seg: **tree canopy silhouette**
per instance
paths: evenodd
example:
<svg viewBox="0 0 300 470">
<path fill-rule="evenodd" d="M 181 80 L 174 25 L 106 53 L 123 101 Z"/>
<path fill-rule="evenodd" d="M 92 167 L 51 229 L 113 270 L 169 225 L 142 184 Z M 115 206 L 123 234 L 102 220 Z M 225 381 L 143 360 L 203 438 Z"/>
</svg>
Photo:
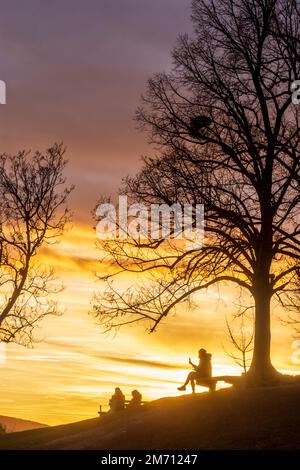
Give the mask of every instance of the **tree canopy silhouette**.
<svg viewBox="0 0 300 470">
<path fill-rule="evenodd" d="M 63 172 L 66 162 L 62 145 L 55 145 L 43 153 L 37 152 L 33 155 L 24 151 L 12 156 L 6 155 L 0 156 L 0 279 L 1 295 L 0 328 L 0 340 L 7 343 L 14 342 L 25 345 L 30 345 L 33 339 L 33 330 L 46 315 L 54 315 L 58 313 L 56 302 L 51 298 L 51 294 L 58 292 L 60 288 L 55 281 L 53 270 L 43 266 L 39 261 L 34 261 L 38 252 L 45 244 L 53 243 L 63 231 L 70 217 L 70 213 L 65 204 L 72 187 L 66 187 Z"/>
<path fill-rule="evenodd" d="M 255 333 L 253 358 L 247 377 L 255 383 L 267 382 L 279 376 L 272 364 L 270 355 L 271 333 L 271 298 L 286 306 L 299 285 L 300 233 L 299 218 L 300 202 L 299 117 L 300 107 L 292 103 L 291 85 L 300 75 L 300 64 L 297 49 L 300 38 L 299 2 L 294 0 L 193 0 L 192 5 L 193 36 L 181 35 L 172 53 L 174 66 L 171 72 L 158 74 L 151 78 L 137 118 L 142 128 L 149 132 L 151 140 L 160 151 L 159 156 L 144 158 L 142 170 L 134 177 L 125 179 L 123 191 L 131 200 L 149 205 L 155 203 L 205 204 L 205 243 L 200 249 L 166 248 L 164 240 L 107 240 L 102 246 L 111 261 L 118 269 L 106 277 L 107 289 L 95 298 L 94 311 L 97 318 L 109 328 L 146 320 L 150 322 L 152 331 L 176 306 L 196 292 L 219 283 L 233 283 L 253 298 L 255 309 Z M 143 281 L 126 290 L 115 289 L 112 278 L 126 270 L 142 276 Z M 150 272 L 153 282 L 145 281 Z"/>
</svg>

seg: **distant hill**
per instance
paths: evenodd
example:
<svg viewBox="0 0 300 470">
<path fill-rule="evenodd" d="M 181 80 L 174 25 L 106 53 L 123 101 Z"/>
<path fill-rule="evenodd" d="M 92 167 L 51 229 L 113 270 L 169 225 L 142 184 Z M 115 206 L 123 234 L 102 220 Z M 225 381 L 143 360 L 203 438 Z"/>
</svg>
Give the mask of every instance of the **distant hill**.
<svg viewBox="0 0 300 470">
<path fill-rule="evenodd" d="M 175 398 L 164 398 L 150 403 L 135 411 L 126 410 L 114 415 L 110 415 L 71 424 L 7 435 L 0 438 L 0 449 L 134 449 L 295 449 L 300 449 L 300 408 L 299 403 L 300 385 L 287 385 L 281 387 L 240 390 L 223 389 L 213 394 L 204 393 L 193 396 L 186 395 Z"/>
<path fill-rule="evenodd" d="M 17 418 L 4 416 L 0 415 L 0 424 L 4 425 L 7 433 L 19 432 L 29 430 L 38 429 L 42 428 L 47 427 L 47 425 L 32 421 L 20 419 Z"/>
</svg>

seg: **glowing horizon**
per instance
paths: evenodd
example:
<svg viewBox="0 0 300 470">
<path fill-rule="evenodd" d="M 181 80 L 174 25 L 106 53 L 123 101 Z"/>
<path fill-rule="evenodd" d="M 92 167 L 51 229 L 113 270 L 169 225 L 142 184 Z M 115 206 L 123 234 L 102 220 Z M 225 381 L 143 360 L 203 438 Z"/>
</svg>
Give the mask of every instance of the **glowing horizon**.
<svg viewBox="0 0 300 470">
<path fill-rule="evenodd" d="M 232 287 L 212 288 L 197 295 L 198 307 L 188 312 L 186 306 L 179 306 L 175 315 L 169 315 L 154 334 L 148 335 L 143 325 L 121 330 L 117 336 L 103 335 L 94 317 L 88 314 L 93 293 L 101 287 L 95 281 L 94 271 L 107 269 L 106 265 L 99 266 L 92 210 L 101 196 L 116 197 L 123 177 L 134 174 L 141 168 L 141 155 L 156 155 L 157 149 L 149 146 L 146 135 L 137 131 L 133 117 L 147 80 L 155 73 L 170 69 L 172 61 L 170 51 L 180 33 L 191 33 L 190 0 L 133 0 L 108 2 L 70 0 L 46 2 L 27 0 L 27 2 L 7 2 L 0 18 L 3 46 L 0 50 L 1 77 L 7 85 L 7 103 L 0 108 L 1 153 L 14 153 L 22 149 L 43 150 L 58 142 L 64 141 L 68 162 L 66 170 L 67 183 L 76 186 L 69 200 L 69 207 L 74 213 L 74 225 L 57 244 L 44 246 L 39 254 L 39 261 L 54 268 L 65 289 L 58 297 L 63 316 L 45 319 L 36 332 L 37 342 L 32 350 L 9 343 L 5 349 L 5 358 L 0 356 L 0 414 L 51 424 L 67 423 L 96 416 L 100 403 L 105 407 L 115 386 L 120 386 L 129 398 L 132 388 L 138 388 L 146 400 L 179 395 L 177 389 L 190 369 L 188 362 L 189 355 L 196 360 L 198 348 L 204 347 L 213 354 L 213 374 L 239 374 L 242 370 L 224 353 L 225 333 L 225 313 L 232 313 L 234 291 Z M 272 314 L 272 360 L 278 369 L 292 373 L 299 373 L 299 366 L 292 362 L 294 330 L 279 323 L 282 312 L 278 306 Z M 135 281 L 129 274 L 125 282 Z"/>
<path fill-rule="evenodd" d="M 199 347 L 206 347 L 213 355 L 213 371 L 215 375 L 240 374 L 241 370 L 224 352 L 222 344 L 226 343 L 224 312 L 228 312 L 232 301 L 228 289 L 222 296 L 215 290 L 201 293 L 199 308 L 188 312 L 184 307 L 174 315 L 170 315 L 155 334 L 148 335 L 143 325 L 122 330 L 116 337 L 102 333 L 93 316 L 88 315 L 93 294 L 100 286 L 95 281 L 93 270 L 99 268 L 95 246 L 96 236 L 92 226 L 75 224 L 72 230 L 65 234 L 58 245 L 49 246 L 40 254 L 40 260 L 53 266 L 66 288 L 60 295 L 61 310 L 67 309 L 63 316 L 46 319 L 36 334 L 38 341 L 31 350 L 13 344 L 6 346 L 6 364 L 0 364 L 1 372 L 6 381 L 0 383 L 0 414 L 32 420 L 51 425 L 71 422 L 96 416 L 100 403 L 105 408 L 115 386 L 120 386 L 128 397 L 134 388 L 138 388 L 146 401 L 167 396 L 178 396 L 177 386 L 181 384 L 190 368 L 187 361 L 190 355 L 196 360 Z M 298 367 L 291 362 L 293 332 L 288 328 L 283 329 L 275 322 L 273 326 L 273 363 L 281 370 L 296 374 Z"/>
</svg>

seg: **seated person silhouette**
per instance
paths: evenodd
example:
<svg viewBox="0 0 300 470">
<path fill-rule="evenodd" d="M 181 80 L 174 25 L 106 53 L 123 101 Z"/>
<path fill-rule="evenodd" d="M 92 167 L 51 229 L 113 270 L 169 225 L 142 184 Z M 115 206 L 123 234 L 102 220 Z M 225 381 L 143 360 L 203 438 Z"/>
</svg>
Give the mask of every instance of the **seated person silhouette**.
<svg viewBox="0 0 300 470">
<path fill-rule="evenodd" d="M 198 353 L 199 361 L 198 365 L 193 364 L 190 357 L 189 360 L 189 364 L 194 368 L 194 372 L 189 373 L 185 382 L 183 386 L 179 387 L 178 386 L 178 390 L 185 391 L 188 384 L 191 383 L 192 393 L 195 393 L 195 383 L 204 386 L 209 387 L 210 391 L 215 391 L 216 383 L 213 381 L 211 381 L 212 375 L 212 366 L 211 361 L 212 355 L 208 353 L 205 349 L 201 348 Z"/>
<path fill-rule="evenodd" d="M 110 409 L 111 412 L 115 412 L 122 411 L 125 407 L 125 397 L 120 388 L 118 387 L 116 388 L 115 389 L 115 393 L 114 393 L 109 401 Z"/>
<path fill-rule="evenodd" d="M 132 397 L 130 401 L 127 406 L 127 408 L 131 408 L 130 409 L 139 407 L 140 405 L 141 407 L 142 398 L 142 394 L 137 390 L 133 390 L 131 393 Z"/>
</svg>

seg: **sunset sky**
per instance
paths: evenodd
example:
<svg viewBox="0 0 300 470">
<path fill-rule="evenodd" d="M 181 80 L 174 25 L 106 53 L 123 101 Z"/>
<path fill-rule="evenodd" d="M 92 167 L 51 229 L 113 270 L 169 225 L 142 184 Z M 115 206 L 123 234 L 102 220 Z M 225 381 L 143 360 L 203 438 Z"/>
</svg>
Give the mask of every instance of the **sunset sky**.
<svg viewBox="0 0 300 470">
<path fill-rule="evenodd" d="M 88 314 L 93 293 L 98 289 L 94 273 L 101 270 L 95 245 L 96 240 L 91 212 L 100 196 L 116 193 L 123 177 L 139 168 L 141 155 L 153 152 L 147 143 L 147 137 L 136 130 L 133 116 L 148 78 L 154 73 L 171 69 L 170 51 L 179 32 L 190 32 L 190 0 L 58 0 L 50 2 L 11 0 L 2 2 L 0 21 L 0 78 L 7 84 L 7 104 L 0 107 L 1 152 L 12 152 L 22 149 L 45 149 L 56 141 L 63 141 L 67 148 L 67 180 L 77 186 L 70 199 L 70 206 L 74 213 L 73 227 L 58 244 L 44 249 L 39 258 L 46 264 L 54 267 L 65 288 L 59 299 L 63 316 L 45 320 L 36 334 L 38 342 L 31 350 L 15 345 L 6 346 L 5 357 L 0 358 L 0 414 L 38 421 L 49 424 L 61 424 L 95 416 L 100 403 L 105 405 L 115 386 L 120 386 L 129 395 L 132 388 L 138 388 L 146 399 L 178 394 L 176 387 L 184 380 L 189 355 L 195 358 L 199 347 L 205 347 L 213 353 L 214 373 L 239 373 L 240 369 L 224 354 L 225 336 L 225 314 L 232 311 L 231 290 L 205 292 L 199 296 L 199 307 L 187 313 L 184 306 L 176 315 L 167 319 L 157 333 L 148 335 L 142 326 L 121 331 L 116 337 L 103 334 L 92 316 Z M 296 333 L 280 324 L 282 312 L 275 310 L 273 329 L 273 363 L 282 370 L 299 371 L 299 367 L 291 363 L 292 345 Z"/>
</svg>

